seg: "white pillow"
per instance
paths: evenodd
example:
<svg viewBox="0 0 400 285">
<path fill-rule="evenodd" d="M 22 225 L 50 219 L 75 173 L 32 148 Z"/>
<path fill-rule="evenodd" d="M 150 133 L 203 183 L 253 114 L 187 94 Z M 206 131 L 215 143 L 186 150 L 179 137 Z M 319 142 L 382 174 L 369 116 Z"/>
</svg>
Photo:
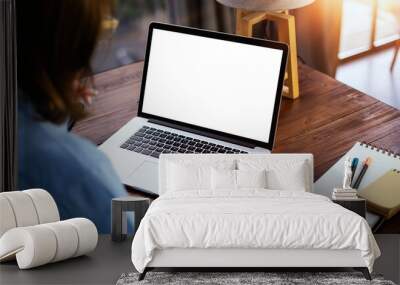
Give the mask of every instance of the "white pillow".
<svg viewBox="0 0 400 285">
<path fill-rule="evenodd" d="M 236 170 L 222 169 L 218 169 L 212 168 L 211 173 L 212 189 L 215 190 L 222 189 L 226 189 L 235 190 L 243 188 L 267 188 L 267 181 L 266 170 Z"/>
<path fill-rule="evenodd" d="M 237 188 L 266 188 L 268 187 L 267 178 L 267 172 L 264 168 L 263 170 L 236 170 Z"/>
<path fill-rule="evenodd" d="M 309 181 L 309 164 L 304 160 L 298 160 L 300 161 L 293 160 L 273 159 L 269 160 L 263 159 L 259 159 L 255 160 L 250 160 L 242 161 L 238 160 L 237 164 L 239 170 L 267 170 L 267 188 L 275 190 L 303 191 L 307 191 L 308 185 L 313 182 Z"/>
<path fill-rule="evenodd" d="M 210 188 L 210 184 L 207 178 L 210 174 L 206 173 L 210 171 L 210 167 L 203 167 L 187 166 L 179 164 L 175 164 L 171 163 L 168 169 L 167 189 L 170 191 L 182 191 L 192 189 L 190 190 L 197 189 L 205 189 Z"/>
<path fill-rule="evenodd" d="M 211 179 L 211 169 L 229 169 L 231 170 L 235 168 L 235 161 L 218 161 L 208 164 L 204 163 L 198 164 L 182 163 L 178 163 L 170 162 L 167 169 L 166 188 L 167 191 L 203 190 L 212 190 Z"/>
<path fill-rule="evenodd" d="M 291 170 L 289 174 L 275 169 L 267 171 L 268 188 L 274 190 L 279 190 L 302 191 L 306 191 L 306 176 L 303 169 L 305 167 L 304 164 L 300 166 Z"/>
<path fill-rule="evenodd" d="M 214 190 L 223 189 L 227 189 L 232 190 L 236 189 L 236 184 L 237 186 L 236 179 L 236 170 L 224 169 L 220 169 L 212 168 L 211 173 L 211 184 L 212 184 L 211 188 Z"/>
</svg>

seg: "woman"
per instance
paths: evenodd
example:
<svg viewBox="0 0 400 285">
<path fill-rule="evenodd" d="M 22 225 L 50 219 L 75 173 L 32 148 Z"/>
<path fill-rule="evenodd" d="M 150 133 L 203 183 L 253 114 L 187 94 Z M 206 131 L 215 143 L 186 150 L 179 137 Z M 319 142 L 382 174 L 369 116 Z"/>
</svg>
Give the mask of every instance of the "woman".
<svg viewBox="0 0 400 285">
<path fill-rule="evenodd" d="M 90 142 L 67 131 L 67 121 L 78 120 L 84 116 L 81 102 L 91 96 L 88 88 L 80 83 L 90 75 L 90 65 L 91 57 L 102 32 L 102 23 L 112 12 L 112 0 L 37 0 L 33 1 L 17 0 L 18 73 L 19 95 L 18 129 L 19 141 L 19 189 L 42 188 L 50 192 L 56 201 L 62 219 L 77 217 L 85 217 L 94 221 L 100 233 L 110 232 L 110 206 L 112 197 L 128 195 L 107 158 Z"/>
</svg>

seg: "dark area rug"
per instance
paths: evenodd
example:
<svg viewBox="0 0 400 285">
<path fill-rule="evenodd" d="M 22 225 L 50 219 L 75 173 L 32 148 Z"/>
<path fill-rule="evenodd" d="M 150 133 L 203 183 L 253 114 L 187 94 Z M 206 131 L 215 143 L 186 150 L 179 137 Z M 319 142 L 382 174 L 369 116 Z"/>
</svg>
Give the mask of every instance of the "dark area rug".
<svg viewBox="0 0 400 285">
<path fill-rule="evenodd" d="M 312 284 L 341 285 L 354 284 L 395 285 L 392 281 L 384 280 L 381 275 L 372 275 L 373 281 L 367 281 L 360 272 L 148 272 L 144 280 L 138 281 L 139 273 L 132 273 L 122 274 L 116 285 L 134 285 L 138 284 L 142 285 L 153 284 L 161 285 L 166 284 L 176 285 L 191 284 L 201 284 L 226 285 L 239 284 L 243 285 L 252 284 L 265 284 L 270 285 L 283 284 L 287 285 L 296 284 Z"/>
</svg>

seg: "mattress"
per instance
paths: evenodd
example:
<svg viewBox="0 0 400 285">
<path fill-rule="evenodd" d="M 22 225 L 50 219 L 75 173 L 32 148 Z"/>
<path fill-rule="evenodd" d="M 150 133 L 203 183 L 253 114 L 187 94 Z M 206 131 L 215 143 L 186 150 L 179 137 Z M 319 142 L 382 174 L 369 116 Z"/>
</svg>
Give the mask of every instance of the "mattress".
<svg viewBox="0 0 400 285">
<path fill-rule="evenodd" d="M 220 248 L 273 249 L 308 249 L 359 250 L 367 267 L 372 271 L 374 260 L 381 254 L 366 220 L 354 213 L 330 201 L 327 197 L 306 192 L 257 189 L 243 189 L 239 191 L 191 191 L 167 192 L 154 201 L 140 224 L 132 244 L 132 261 L 137 271 L 142 272 L 153 258 L 156 250 L 176 248 L 183 249 L 216 249 Z"/>
</svg>

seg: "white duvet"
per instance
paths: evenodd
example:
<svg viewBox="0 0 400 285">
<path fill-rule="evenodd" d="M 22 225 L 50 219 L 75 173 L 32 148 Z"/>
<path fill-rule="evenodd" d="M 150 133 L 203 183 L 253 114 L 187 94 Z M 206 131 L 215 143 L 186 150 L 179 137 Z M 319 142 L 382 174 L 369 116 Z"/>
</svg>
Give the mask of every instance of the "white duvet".
<svg viewBox="0 0 400 285">
<path fill-rule="evenodd" d="M 381 254 L 367 222 L 356 214 L 339 206 L 323 196 L 304 192 L 248 189 L 249 190 L 208 192 L 186 191 L 166 193 L 154 201 L 141 222 L 132 244 L 132 261 L 136 269 L 141 273 L 152 258 L 155 249 L 175 248 L 240 248 L 341 249 L 359 249 L 367 267 L 372 271 L 374 260 Z"/>
</svg>

